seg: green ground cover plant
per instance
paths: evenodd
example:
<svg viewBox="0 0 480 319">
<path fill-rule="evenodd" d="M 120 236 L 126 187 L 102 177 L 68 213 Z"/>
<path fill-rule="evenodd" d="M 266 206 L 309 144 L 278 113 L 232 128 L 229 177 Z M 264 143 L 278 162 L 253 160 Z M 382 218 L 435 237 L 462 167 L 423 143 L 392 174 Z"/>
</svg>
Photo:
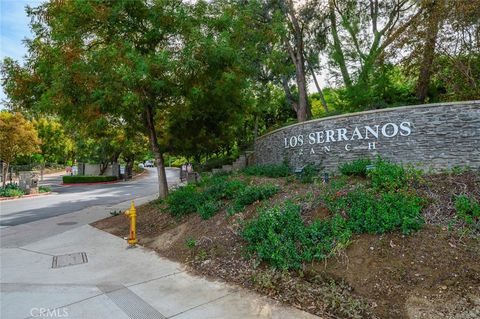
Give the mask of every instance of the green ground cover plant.
<svg viewBox="0 0 480 319">
<path fill-rule="evenodd" d="M 199 184 L 195 185 L 192 184 L 181 187 L 171 192 L 166 201 L 170 212 L 174 216 L 181 217 L 191 213 L 197 213 L 204 219 L 209 219 L 225 206 L 225 201 L 230 200 L 234 200 L 231 208 L 234 212 L 238 212 L 244 209 L 244 207 L 258 200 L 263 200 L 272 196 L 278 192 L 280 188 L 272 184 L 256 185 L 249 186 L 243 181 L 233 178 L 229 175 L 220 174 L 216 175 L 206 175 Z"/>
<path fill-rule="evenodd" d="M 8 184 L 4 187 L 0 187 L 0 197 L 13 197 L 25 195 L 25 192 L 21 189 L 20 189 L 18 185 L 14 184 Z"/>
<path fill-rule="evenodd" d="M 371 182 L 371 187 L 377 191 L 395 191 L 407 187 L 409 183 L 416 181 L 420 177 L 420 172 L 415 170 L 411 167 L 407 168 L 378 157 L 374 163 L 374 168 L 368 171 L 367 175 Z"/>
<path fill-rule="evenodd" d="M 42 185 L 43 186 L 39 186 L 39 193 L 46 193 L 51 192 L 51 188 L 50 186 L 46 186 Z"/>
<path fill-rule="evenodd" d="M 421 210 L 424 204 L 424 200 L 409 189 L 409 183 L 415 179 L 416 175 L 403 167 L 378 158 L 375 164 L 375 168 L 368 172 L 367 176 L 369 180 L 365 183 L 361 183 L 345 191 L 346 181 L 342 178 L 328 185 L 323 200 L 332 217 L 324 220 L 315 220 L 307 226 L 303 221 L 300 214 L 300 206 L 290 203 L 261 211 L 258 217 L 248 222 L 245 226 L 242 234 L 248 243 L 247 250 L 256 257 L 258 262 L 265 261 L 275 268 L 286 269 L 299 269 L 303 263 L 328 258 L 349 244 L 352 234 L 360 234 L 364 233 L 379 234 L 396 231 L 408 234 L 421 228 L 424 222 L 421 214 Z M 467 203 L 463 200 L 464 211 L 470 212 L 474 204 Z M 356 164 L 350 167 L 361 166 Z"/>
<path fill-rule="evenodd" d="M 287 202 L 283 207 L 278 206 L 261 211 L 258 217 L 248 222 L 245 226 L 242 234 L 248 243 L 247 247 L 248 253 L 255 254 L 258 263 L 264 261 L 276 268 L 283 269 L 299 269 L 303 263 L 328 257 L 340 247 L 348 244 L 351 233 L 346 226 L 345 220 L 339 216 L 327 221 L 316 221 L 310 225 L 305 226 L 300 214 L 300 206 Z"/>
<path fill-rule="evenodd" d="M 372 164 L 370 159 L 357 159 L 359 160 L 354 160 L 354 161 L 343 164 L 339 167 L 339 171 L 344 175 L 349 176 L 357 176 L 366 177 L 367 175 L 367 167 Z"/>
<path fill-rule="evenodd" d="M 170 193 L 166 200 L 170 212 L 173 216 L 180 217 L 184 216 L 188 214 L 196 212 L 197 206 L 200 202 L 202 198 L 201 194 L 199 193 L 194 185 L 190 184 L 185 186 L 180 187 Z"/>
<path fill-rule="evenodd" d="M 250 186 L 246 187 L 237 194 L 234 204 L 233 208 L 234 212 L 239 212 L 243 210 L 246 206 L 251 204 L 257 201 L 262 200 L 269 198 L 278 193 L 280 189 L 278 186 L 271 184 L 262 184 L 264 185 Z"/>
<path fill-rule="evenodd" d="M 466 223 L 470 225 L 480 222 L 480 203 L 473 198 L 465 195 L 460 195 L 455 198 L 455 207 L 458 217 Z"/>
<path fill-rule="evenodd" d="M 114 176 L 80 176 L 76 175 L 78 176 L 64 176 L 62 177 L 63 183 L 67 184 L 82 183 L 86 183 L 105 182 L 116 181 L 118 177 Z"/>
<path fill-rule="evenodd" d="M 286 177 L 292 174 L 289 166 L 285 163 L 278 165 L 271 164 L 265 165 L 257 165 L 249 166 L 243 169 L 243 174 L 250 176 L 261 176 L 273 178 Z"/>
<path fill-rule="evenodd" d="M 300 182 L 305 184 L 309 183 L 313 183 L 318 175 L 320 170 L 319 168 L 312 164 L 307 164 L 303 169 L 301 173 L 299 173 L 297 177 Z"/>
</svg>

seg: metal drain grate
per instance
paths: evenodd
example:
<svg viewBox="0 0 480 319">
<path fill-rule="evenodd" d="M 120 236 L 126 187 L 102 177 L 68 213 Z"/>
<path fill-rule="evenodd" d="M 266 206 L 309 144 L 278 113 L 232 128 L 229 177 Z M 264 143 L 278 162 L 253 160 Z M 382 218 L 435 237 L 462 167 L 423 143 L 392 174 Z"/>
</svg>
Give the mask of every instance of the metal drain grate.
<svg viewBox="0 0 480 319">
<path fill-rule="evenodd" d="M 80 253 L 75 253 L 63 255 L 55 256 L 53 258 L 52 264 L 52 268 L 58 268 L 87 263 L 88 261 L 87 256 L 85 252 L 78 252 Z"/>
<path fill-rule="evenodd" d="M 166 319 L 166 317 L 137 295 L 129 289 L 121 285 L 99 285 L 98 288 L 106 294 L 128 317 L 132 319 Z"/>
</svg>

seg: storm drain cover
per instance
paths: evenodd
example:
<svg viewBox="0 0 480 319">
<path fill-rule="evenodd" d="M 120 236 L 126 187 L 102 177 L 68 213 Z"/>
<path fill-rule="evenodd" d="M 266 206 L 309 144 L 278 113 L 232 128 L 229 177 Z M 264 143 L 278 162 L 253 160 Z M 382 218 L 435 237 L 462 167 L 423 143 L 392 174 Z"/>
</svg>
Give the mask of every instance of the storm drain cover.
<svg viewBox="0 0 480 319">
<path fill-rule="evenodd" d="M 57 223 L 57 225 L 74 225 L 78 223 L 76 222 L 59 222 L 61 223 Z"/>
<path fill-rule="evenodd" d="M 87 256 L 85 252 L 78 252 L 80 253 L 75 253 L 56 256 L 53 257 L 52 268 L 58 268 L 87 263 L 88 261 Z"/>
</svg>

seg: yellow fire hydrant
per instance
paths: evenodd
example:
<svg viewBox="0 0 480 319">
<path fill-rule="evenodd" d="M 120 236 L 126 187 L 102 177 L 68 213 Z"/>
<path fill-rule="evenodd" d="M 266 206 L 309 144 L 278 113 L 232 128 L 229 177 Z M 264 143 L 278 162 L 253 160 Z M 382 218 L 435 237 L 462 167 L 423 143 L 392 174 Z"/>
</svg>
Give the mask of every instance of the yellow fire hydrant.
<svg viewBox="0 0 480 319">
<path fill-rule="evenodd" d="M 129 210 L 125 211 L 125 215 L 130 218 L 130 233 L 129 237 L 127 241 L 130 246 L 134 246 L 137 244 L 136 231 L 136 218 L 137 214 L 136 213 L 136 209 L 134 205 L 134 201 L 132 201 L 131 206 Z"/>
</svg>

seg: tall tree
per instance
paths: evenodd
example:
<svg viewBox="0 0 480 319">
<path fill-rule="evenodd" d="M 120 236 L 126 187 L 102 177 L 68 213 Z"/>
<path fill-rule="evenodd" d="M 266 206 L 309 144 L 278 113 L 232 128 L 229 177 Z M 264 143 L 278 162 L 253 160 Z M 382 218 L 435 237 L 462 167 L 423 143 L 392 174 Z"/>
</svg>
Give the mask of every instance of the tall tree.
<svg viewBox="0 0 480 319">
<path fill-rule="evenodd" d="M 387 48 L 417 20 L 418 20 L 423 8 L 408 0 L 393 0 L 383 1 L 375 0 L 363 1 L 349 0 L 344 1 L 334 0 L 329 0 L 327 9 L 329 13 L 331 40 L 331 55 L 332 63 L 339 68 L 345 87 L 350 90 L 356 84 L 361 90 L 368 88 L 376 67 L 383 64 Z"/>
<path fill-rule="evenodd" d="M 52 1 L 29 11 L 34 22 L 32 26 L 36 38 L 29 42 L 30 52 L 29 62 L 25 68 L 19 68 L 11 65 L 4 70 L 7 93 L 16 104 L 52 111 L 66 118 L 85 123 L 94 122 L 100 119 L 113 120 L 143 132 L 148 136 L 157 166 L 160 198 L 168 195 L 163 156 L 163 152 L 171 146 L 181 145 L 182 133 L 185 141 L 192 137 L 192 132 L 209 132 L 209 126 L 218 128 L 210 132 L 223 134 L 242 111 L 243 75 L 236 62 L 235 51 L 228 46 L 228 20 L 222 15 L 211 15 L 209 4 L 204 2 L 193 4 L 177 0 L 166 0 L 78 1 Z M 180 130 L 177 135 L 168 130 L 179 127 L 174 125 L 176 117 L 195 126 L 196 130 Z M 26 89 L 29 94 L 16 94 Z M 215 114 L 215 119 L 210 118 L 207 114 Z M 198 112 L 201 108 L 209 113 Z"/>
<path fill-rule="evenodd" d="M 10 163 L 17 157 L 23 155 L 30 155 L 38 151 L 40 142 L 38 138 L 37 133 L 32 123 L 28 121 L 19 113 L 11 113 L 3 110 L 0 114 L 0 160 L 4 163 L 2 175 L 3 177 L 3 187 L 5 187 L 6 182 L 6 178 Z"/>
</svg>

